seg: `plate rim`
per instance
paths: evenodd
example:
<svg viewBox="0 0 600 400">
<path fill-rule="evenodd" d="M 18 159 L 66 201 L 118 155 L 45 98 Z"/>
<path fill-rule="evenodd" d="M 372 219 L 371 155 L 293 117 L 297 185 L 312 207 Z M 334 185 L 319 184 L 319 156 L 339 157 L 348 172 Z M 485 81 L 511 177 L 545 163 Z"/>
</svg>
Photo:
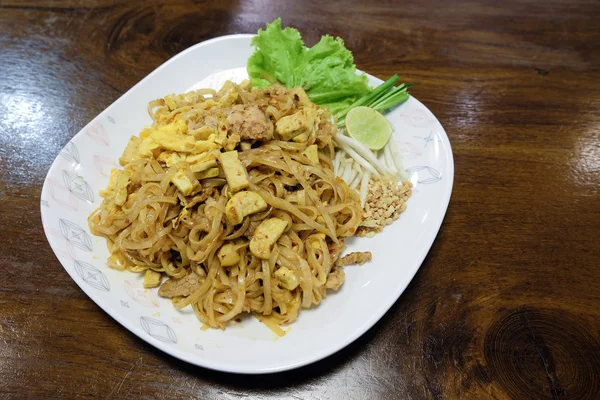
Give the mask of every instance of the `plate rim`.
<svg viewBox="0 0 600 400">
<path fill-rule="evenodd" d="M 421 267 L 426 257 L 433 245 L 445 218 L 452 194 L 454 183 L 454 157 L 451 143 L 445 129 L 436 116 L 419 100 L 411 96 L 420 106 L 428 110 L 442 129 L 444 134 L 442 138 L 447 159 L 447 169 L 444 174 L 450 184 L 443 200 L 443 209 L 440 209 L 441 215 L 436 227 L 428 232 L 430 239 L 417 259 L 421 259 L 413 269 L 405 272 L 408 278 L 405 284 L 397 286 L 393 295 L 394 301 L 371 314 L 371 318 L 362 320 L 362 324 L 357 324 L 351 335 L 329 347 L 325 350 L 292 363 L 283 362 L 278 366 L 263 368 L 235 368 L 232 363 L 227 365 L 215 362 L 209 359 L 205 360 L 182 350 L 173 348 L 157 340 L 152 340 L 141 327 L 135 324 L 135 318 L 125 318 L 124 314 L 118 312 L 100 296 L 83 286 L 70 270 L 62 263 L 55 251 L 43 223 L 46 212 L 43 202 L 42 195 L 47 192 L 48 177 L 55 168 L 60 158 L 60 152 L 65 149 L 74 138 L 106 113 L 108 109 L 121 103 L 128 93 L 141 85 L 168 65 L 174 62 L 187 53 L 216 42 L 230 40 L 249 38 L 256 36 L 255 34 L 230 34 L 209 39 L 189 47 L 170 58 L 144 77 L 98 114 L 69 139 L 67 143 L 61 149 L 47 171 L 40 194 L 40 214 L 42 221 L 42 228 L 47 241 L 59 263 L 79 288 L 104 312 L 143 341 L 175 358 L 200 367 L 223 372 L 250 375 L 276 373 L 296 369 L 316 362 L 335 354 L 355 341 L 376 325 L 379 320 L 396 304 Z M 357 69 L 358 72 L 363 72 L 379 81 L 383 82 L 380 78 Z"/>
</svg>

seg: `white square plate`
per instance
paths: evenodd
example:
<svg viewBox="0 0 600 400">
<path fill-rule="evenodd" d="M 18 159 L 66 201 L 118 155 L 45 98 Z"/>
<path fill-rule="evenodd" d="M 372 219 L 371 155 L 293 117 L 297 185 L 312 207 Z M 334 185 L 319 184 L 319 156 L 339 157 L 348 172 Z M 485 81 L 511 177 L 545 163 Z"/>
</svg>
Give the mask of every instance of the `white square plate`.
<svg viewBox="0 0 600 400">
<path fill-rule="evenodd" d="M 216 370 L 243 373 L 266 373 L 292 369 L 321 359 L 348 345 L 375 324 L 400 296 L 420 266 L 431 246 L 442 222 L 451 194 L 454 170 L 451 147 L 445 131 L 431 112 L 413 97 L 386 116 L 394 128 L 394 136 L 403 154 L 406 169 L 415 187 L 407 209 L 398 220 L 372 239 L 358 238 L 348 241 L 348 250 L 372 251 L 374 260 L 360 267 L 345 267 L 346 280 L 339 292 L 330 294 L 318 307 L 301 312 L 298 320 L 287 328 L 287 335 L 279 339 L 265 326 L 252 318 L 228 326 L 226 330 L 200 330 L 201 325 L 191 310 L 176 311 L 168 299 L 158 297 L 156 289 L 144 290 L 141 275 L 109 269 L 106 265 L 108 254 L 104 239 L 89 234 L 87 217 L 102 202 L 97 192 L 106 186 L 111 168 L 118 167 L 118 159 L 130 137 L 152 122 L 147 112 L 147 102 L 172 93 L 181 93 L 193 88 L 210 87 L 217 89 L 228 79 L 239 81 L 247 77 L 244 67 L 253 50 L 249 44 L 253 35 L 233 35 L 213 39 L 194 46 L 172 58 L 146 77 L 89 123 L 63 149 L 50 168 L 42 190 L 41 207 L 43 226 L 51 246 L 66 271 L 88 296 L 122 325 L 150 344 L 184 361 Z M 379 79 L 369 76 L 371 86 L 381 83 Z"/>
</svg>

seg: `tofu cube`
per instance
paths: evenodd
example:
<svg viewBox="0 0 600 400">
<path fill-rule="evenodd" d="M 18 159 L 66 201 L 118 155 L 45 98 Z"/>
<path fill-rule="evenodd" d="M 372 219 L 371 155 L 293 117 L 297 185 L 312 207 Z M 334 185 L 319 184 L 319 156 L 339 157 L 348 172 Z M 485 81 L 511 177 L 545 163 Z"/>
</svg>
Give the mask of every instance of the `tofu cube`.
<svg viewBox="0 0 600 400">
<path fill-rule="evenodd" d="M 311 163 L 316 165 L 319 164 L 318 147 L 316 144 L 314 144 L 309 146 L 301 153 L 305 156 L 311 161 Z"/>
<path fill-rule="evenodd" d="M 144 282 L 143 284 L 144 288 L 154 288 L 159 286 L 161 282 L 162 277 L 160 272 L 157 272 L 150 269 L 149 269 L 145 271 L 144 278 Z"/>
<path fill-rule="evenodd" d="M 221 153 L 219 155 L 219 161 L 224 172 L 229 188 L 230 192 L 234 193 L 249 187 L 249 183 L 246 170 L 239 160 L 237 150 Z"/>
<path fill-rule="evenodd" d="M 222 246 L 218 251 L 217 256 L 220 262 L 221 266 L 226 267 L 233 266 L 239 263 L 240 257 L 237 251 L 236 251 L 233 243 L 227 243 Z"/>
<path fill-rule="evenodd" d="M 186 174 L 184 169 L 179 169 L 171 179 L 171 182 L 179 189 L 182 194 L 186 196 L 190 195 L 193 191 L 195 183 L 190 180 Z"/>
<path fill-rule="evenodd" d="M 287 223 L 285 220 L 277 218 L 271 218 L 262 221 L 256 229 L 249 245 L 251 253 L 255 256 L 262 259 L 268 259 L 270 256 L 274 245 L 281 236 L 287 227 Z"/>
<path fill-rule="evenodd" d="M 262 197 L 256 193 L 251 191 L 243 191 L 235 194 L 226 204 L 226 215 L 230 223 L 234 225 L 240 224 L 245 216 L 266 210 L 268 205 Z"/>
<path fill-rule="evenodd" d="M 316 110 L 312 108 L 304 108 L 291 115 L 283 117 L 276 122 L 275 131 L 285 140 L 290 140 L 297 136 L 305 133 L 307 134 L 311 132 L 316 116 Z"/>
<path fill-rule="evenodd" d="M 286 267 L 281 267 L 275 271 L 274 275 L 279 279 L 282 287 L 289 290 L 294 290 L 299 284 L 299 280 L 295 273 Z"/>
</svg>

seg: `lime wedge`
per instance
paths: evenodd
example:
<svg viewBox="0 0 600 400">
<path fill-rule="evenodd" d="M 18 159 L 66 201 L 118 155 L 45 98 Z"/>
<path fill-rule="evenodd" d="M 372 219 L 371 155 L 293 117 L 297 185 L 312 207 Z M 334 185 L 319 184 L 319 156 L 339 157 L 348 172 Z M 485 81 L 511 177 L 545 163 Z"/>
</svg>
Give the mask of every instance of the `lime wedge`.
<svg viewBox="0 0 600 400">
<path fill-rule="evenodd" d="M 391 125 L 383 115 L 377 111 L 369 107 L 364 106 L 360 106 L 350 110 L 347 115 L 345 121 L 346 129 L 350 136 L 361 142 L 372 150 L 379 150 L 385 146 L 391 136 L 392 130 Z"/>
</svg>

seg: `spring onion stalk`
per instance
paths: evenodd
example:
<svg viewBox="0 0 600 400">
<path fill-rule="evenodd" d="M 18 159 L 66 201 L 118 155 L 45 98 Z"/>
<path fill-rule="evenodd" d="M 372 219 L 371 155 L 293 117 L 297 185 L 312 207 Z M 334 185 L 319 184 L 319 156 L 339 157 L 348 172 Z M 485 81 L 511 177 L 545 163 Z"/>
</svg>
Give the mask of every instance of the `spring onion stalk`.
<svg viewBox="0 0 600 400">
<path fill-rule="evenodd" d="M 346 116 L 351 109 L 360 106 L 366 106 L 382 112 L 392 108 L 406 101 L 409 97 L 408 89 L 415 84 L 402 84 L 396 87 L 394 86 L 400 78 L 395 73 L 393 76 L 367 94 L 360 98 L 349 106 L 336 114 L 338 122 L 338 127 L 344 127 Z"/>
<path fill-rule="evenodd" d="M 378 86 L 368 93 L 360 98 L 345 109 L 337 113 L 338 121 L 341 119 L 344 119 L 348 112 L 352 109 L 359 106 L 368 106 L 369 103 L 376 101 L 391 88 L 392 88 L 399 79 L 398 75 L 394 74 L 393 76 L 389 78 L 386 82 Z"/>
</svg>

